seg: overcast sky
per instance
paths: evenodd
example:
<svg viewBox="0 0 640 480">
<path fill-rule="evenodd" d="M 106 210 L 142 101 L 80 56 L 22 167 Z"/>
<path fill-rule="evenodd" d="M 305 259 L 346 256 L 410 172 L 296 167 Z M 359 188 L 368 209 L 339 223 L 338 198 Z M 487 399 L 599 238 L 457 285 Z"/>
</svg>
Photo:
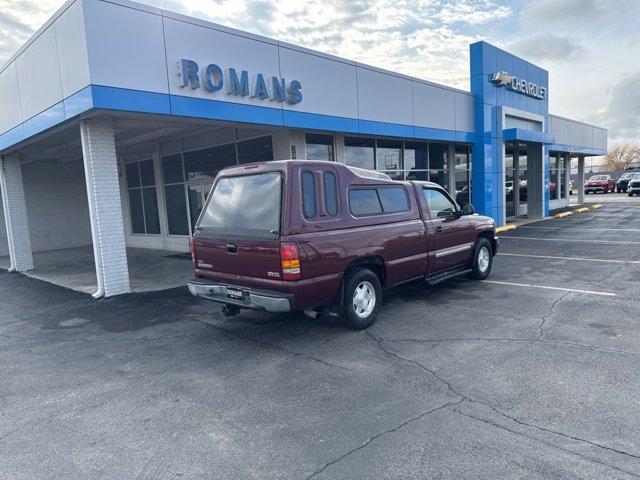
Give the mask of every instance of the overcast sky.
<svg viewBox="0 0 640 480">
<path fill-rule="evenodd" d="M 399 72 L 469 90 L 469 43 L 482 39 L 513 52 L 549 70 L 550 74 L 549 95 L 552 113 L 602 125 L 608 128 L 610 145 L 625 141 L 640 142 L 640 0 L 451 0 L 277 0 L 159 0 L 146 3 Z M 62 4 L 64 0 L 0 0 L 0 64 L 5 60 Z"/>
</svg>

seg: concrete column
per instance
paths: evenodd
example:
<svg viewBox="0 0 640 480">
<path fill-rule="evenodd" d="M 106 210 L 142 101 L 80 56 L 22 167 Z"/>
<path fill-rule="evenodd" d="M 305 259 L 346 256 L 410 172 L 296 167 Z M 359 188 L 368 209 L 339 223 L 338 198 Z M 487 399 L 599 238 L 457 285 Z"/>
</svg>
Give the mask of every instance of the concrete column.
<svg viewBox="0 0 640 480">
<path fill-rule="evenodd" d="M 528 160 L 528 180 L 527 193 L 528 201 L 527 218 L 544 218 L 545 212 L 545 165 L 543 148 L 542 144 L 533 143 L 529 143 L 527 151 Z"/>
<path fill-rule="evenodd" d="M 113 124 L 110 118 L 94 118 L 81 121 L 81 137 L 92 233 L 98 290 L 93 297 L 112 296 L 129 292 L 130 288 L 120 190 Z"/>
<path fill-rule="evenodd" d="M 584 155 L 578 156 L 578 169 L 577 178 L 575 183 L 578 189 L 578 203 L 582 205 L 585 201 L 584 187 L 585 179 L 585 159 Z"/>
<path fill-rule="evenodd" d="M 17 154 L 0 158 L 0 184 L 6 229 L 7 240 L 11 264 L 10 271 L 27 271 L 34 268 L 30 235 L 20 159 Z"/>
<path fill-rule="evenodd" d="M 280 130 L 276 130 L 272 134 L 273 150 L 274 160 L 285 160 L 292 159 L 295 151 L 295 159 L 301 160 L 306 159 L 306 143 L 304 131 L 284 129 Z"/>
</svg>

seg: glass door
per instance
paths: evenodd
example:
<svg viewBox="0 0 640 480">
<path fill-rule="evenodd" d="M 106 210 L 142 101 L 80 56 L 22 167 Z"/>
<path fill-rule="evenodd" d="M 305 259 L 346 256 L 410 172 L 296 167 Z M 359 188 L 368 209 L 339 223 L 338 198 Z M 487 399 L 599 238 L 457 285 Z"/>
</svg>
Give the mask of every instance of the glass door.
<svg viewBox="0 0 640 480">
<path fill-rule="evenodd" d="M 528 190 L 528 168 L 527 143 L 519 143 L 516 165 L 516 169 L 519 186 L 519 195 L 517 208 L 519 217 L 527 214 Z"/>
<path fill-rule="evenodd" d="M 193 232 L 198 218 L 203 208 L 212 187 L 212 184 L 202 184 L 200 185 L 189 185 L 188 188 L 189 205 L 191 225 L 191 231 Z"/>
<path fill-rule="evenodd" d="M 506 218 L 512 218 L 516 216 L 516 193 L 518 190 L 518 180 L 516 176 L 516 172 L 514 160 L 514 154 L 515 146 L 513 142 L 507 142 L 505 145 L 505 196 Z"/>
</svg>

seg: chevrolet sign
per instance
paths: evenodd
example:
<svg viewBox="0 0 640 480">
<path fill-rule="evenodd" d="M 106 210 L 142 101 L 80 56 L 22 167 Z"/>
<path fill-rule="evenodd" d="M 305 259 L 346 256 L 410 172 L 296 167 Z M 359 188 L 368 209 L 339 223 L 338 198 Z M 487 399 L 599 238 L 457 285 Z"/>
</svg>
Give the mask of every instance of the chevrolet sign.
<svg viewBox="0 0 640 480">
<path fill-rule="evenodd" d="M 536 99 L 543 100 L 546 98 L 547 88 L 538 85 L 525 79 L 510 75 L 504 71 L 497 71 L 490 77 L 490 81 L 497 87 L 504 87 L 517 93 L 523 94 Z"/>
</svg>

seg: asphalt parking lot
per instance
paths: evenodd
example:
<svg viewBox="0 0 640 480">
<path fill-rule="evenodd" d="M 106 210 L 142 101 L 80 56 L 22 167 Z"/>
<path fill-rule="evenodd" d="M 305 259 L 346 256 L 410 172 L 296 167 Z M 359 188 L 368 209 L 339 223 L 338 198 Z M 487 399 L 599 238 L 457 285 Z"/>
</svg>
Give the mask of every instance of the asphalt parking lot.
<svg viewBox="0 0 640 480">
<path fill-rule="evenodd" d="M 278 316 L 250 313 L 226 320 L 213 305 L 190 298 L 182 289 L 99 301 L 16 274 L 0 272 L 0 479 L 176 478 L 355 479 L 640 478 L 640 200 L 635 202 L 606 202 L 601 210 L 526 225 L 505 234 L 489 281 L 456 280 L 431 288 L 416 283 L 389 294 L 377 323 L 368 332 L 352 332 L 339 324 L 292 314 Z"/>
</svg>

